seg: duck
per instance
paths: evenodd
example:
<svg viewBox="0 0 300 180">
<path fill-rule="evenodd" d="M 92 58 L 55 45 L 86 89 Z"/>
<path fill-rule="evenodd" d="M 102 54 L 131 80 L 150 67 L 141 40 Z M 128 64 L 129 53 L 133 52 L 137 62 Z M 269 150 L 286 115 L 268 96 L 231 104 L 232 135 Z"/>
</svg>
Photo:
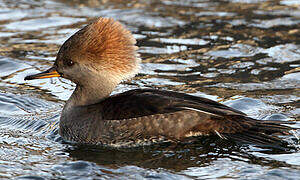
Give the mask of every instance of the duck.
<svg viewBox="0 0 300 180">
<path fill-rule="evenodd" d="M 219 138 L 242 143 L 264 146 L 279 147 L 285 145 L 285 141 L 272 134 L 290 134 L 292 128 L 277 121 L 259 120 L 249 117 L 245 113 L 215 101 L 205 98 L 173 91 L 145 88 L 129 90 L 122 93 L 111 95 L 116 86 L 125 80 L 129 80 L 139 72 L 141 60 L 135 38 L 125 26 L 111 18 L 100 17 L 78 31 L 65 41 L 58 51 L 56 59 L 52 67 L 44 72 L 26 76 L 25 80 L 59 77 L 68 79 L 77 85 L 62 110 L 59 123 L 59 135 L 67 142 L 91 145 L 98 145 L 121 148 L 143 146 L 168 142 L 175 143 L 195 141 L 200 138 L 213 136 Z"/>
</svg>

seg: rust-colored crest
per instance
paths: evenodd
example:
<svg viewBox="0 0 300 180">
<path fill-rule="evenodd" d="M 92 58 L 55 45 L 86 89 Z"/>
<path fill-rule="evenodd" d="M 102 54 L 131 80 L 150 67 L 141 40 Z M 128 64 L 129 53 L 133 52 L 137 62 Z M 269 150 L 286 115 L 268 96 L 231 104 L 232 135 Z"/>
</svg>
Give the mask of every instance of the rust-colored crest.
<svg viewBox="0 0 300 180">
<path fill-rule="evenodd" d="M 129 30 L 125 29 L 121 23 L 110 18 L 99 18 L 76 33 L 68 40 L 70 45 L 70 46 L 74 47 L 70 49 L 82 63 L 92 66 L 95 68 L 103 70 L 110 72 L 124 73 L 132 71 L 138 66 L 139 60 L 137 52 L 136 53 L 137 48 L 135 45 L 136 41 L 132 35 Z"/>
</svg>

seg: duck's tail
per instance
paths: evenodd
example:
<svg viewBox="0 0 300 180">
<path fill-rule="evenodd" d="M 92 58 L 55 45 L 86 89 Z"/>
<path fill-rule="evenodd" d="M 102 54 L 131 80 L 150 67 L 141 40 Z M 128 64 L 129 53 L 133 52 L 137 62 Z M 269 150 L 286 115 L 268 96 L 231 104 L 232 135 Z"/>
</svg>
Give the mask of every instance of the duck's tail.
<svg viewBox="0 0 300 180">
<path fill-rule="evenodd" d="M 289 143 L 286 141 L 278 137 L 277 135 L 292 135 L 293 133 L 296 129 L 285 125 L 283 124 L 292 124 L 289 122 L 275 121 L 261 120 L 257 120 L 250 118 L 248 120 L 254 121 L 254 125 L 250 128 L 244 131 L 236 133 L 230 134 L 223 134 L 223 136 L 234 141 L 238 143 L 253 144 L 264 147 L 268 147 L 280 149 L 284 149 L 289 147 Z"/>
</svg>

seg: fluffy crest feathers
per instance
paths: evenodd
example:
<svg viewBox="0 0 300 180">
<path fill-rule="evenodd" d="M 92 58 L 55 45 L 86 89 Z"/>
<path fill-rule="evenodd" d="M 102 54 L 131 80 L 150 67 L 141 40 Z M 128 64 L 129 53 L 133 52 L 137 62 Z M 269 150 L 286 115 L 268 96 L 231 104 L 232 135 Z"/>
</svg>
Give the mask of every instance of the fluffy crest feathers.
<svg viewBox="0 0 300 180">
<path fill-rule="evenodd" d="M 138 49 L 135 45 L 136 41 L 129 30 L 125 29 L 123 25 L 117 21 L 110 18 L 98 18 L 98 19 L 77 32 L 72 36 L 65 42 L 60 50 L 59 54 L 72 54 L 73 57 L 66 57 L 68 58 L 86 65 L 90 67 L 94 68 L 99 71 L 103 70 L 112 73 L 117 73 L 121 75 L 126 79 L 131 77 L 136 74 L 139 69 L 139 64 L 140 60 L 139 55 L 136 51 Z M 66 53 L 63 51 L 70 51 L 72 52 Z"/>
</svg>

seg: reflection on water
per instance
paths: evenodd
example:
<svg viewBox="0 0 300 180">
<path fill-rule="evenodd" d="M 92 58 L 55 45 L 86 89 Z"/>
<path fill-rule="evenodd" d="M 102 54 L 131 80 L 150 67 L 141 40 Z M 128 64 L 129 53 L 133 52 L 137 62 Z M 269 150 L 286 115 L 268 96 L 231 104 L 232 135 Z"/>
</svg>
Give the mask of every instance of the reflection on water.
<svg viewBox="0 0 300 180">
<path fill-rule="evenodd" d="M 247 146 L 236 145 L 216 139 L 200 139 L 198 143 L 173 146 L 169 145 L 136 149 L 119 150 L 96 147 L 83 147 L 63 143 L 57 132 L 60 113 L 64 103 L 74 89 L 74 85 L 67 80 L 57 78 L 26 82 L 22 79 L 27 75 L 47 69 L 53 62 L 59 46 L 73 33 L 98 16 L 111 17 L 122 22 L 131 30 L 138 41 L 139 51 L 143 59 L 142 70 L 137 77 L 118 86 L 115 93 L 138 87 L 150 87 L 184 92 L 209 98 L 226 104 L 242 111 L 254 118 L 297 122 L 291 126 L 299 128 L 299 121 L 300 55 L 299 47 L 300 5 L 298 0 L 245 0 L 211 1 L 184 0 L 140 1 L 60 0 L 33 1 L 29 0 L 15 1 L 0 0 L 0 134 L 0 179 L 16 177 L 23 179 L 44 178 L 49 179 L 96 178 L 137 179 L 147 178 L 178 179 L 186 179 L 197 178 L 201 179 L 236 178 L 278 179 L 282 178 L 297 179 L 299 175 L 299 153 L 297 149 L 283 151 Z M 288 136 L 284 138 L 293 144 L 297 142 L 296 138 Z"/>
</svg>

